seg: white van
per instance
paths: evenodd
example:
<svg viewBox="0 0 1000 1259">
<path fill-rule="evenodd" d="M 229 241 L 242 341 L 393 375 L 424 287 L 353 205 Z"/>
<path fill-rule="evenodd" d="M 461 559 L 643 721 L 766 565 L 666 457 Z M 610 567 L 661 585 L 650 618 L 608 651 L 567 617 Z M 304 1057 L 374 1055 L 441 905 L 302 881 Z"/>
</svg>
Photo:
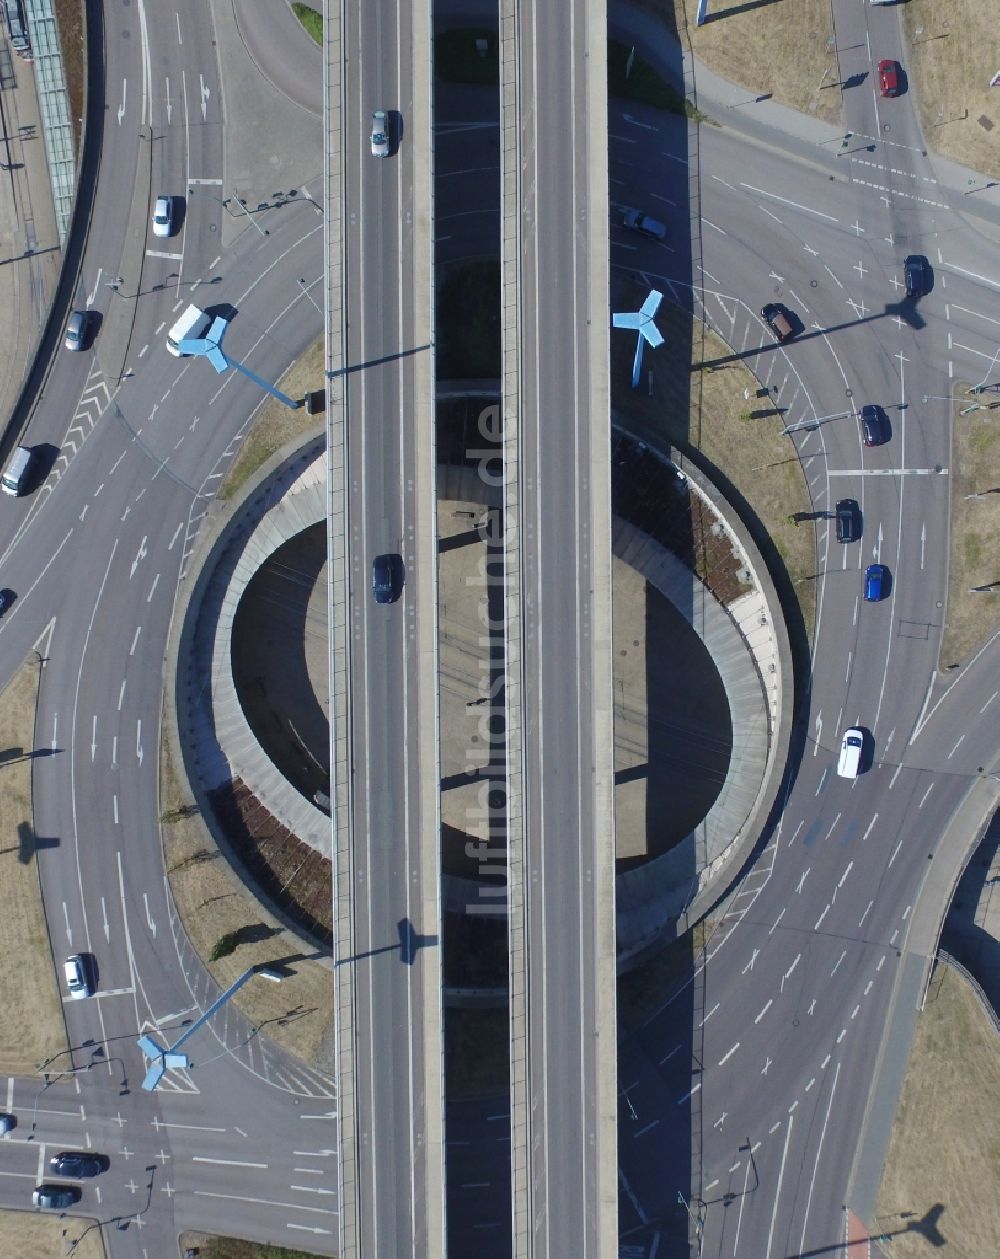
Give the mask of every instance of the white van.
<svg viewBox="0 0 1000 1259">
<path fill-rule="evenodd" d="M 30 447 L 18 446 L 15 450 L 0 480 L 0 487 L 4 492 L 13 496 L 19 496 L 26 492 L 35 463 L 35 453 Z"/>
<path fill-rule="evenodd" d="M 856 728 L 848 728 L 845 732 L 842 740 L 837 769 L 838 775 L 843 778 L 853 779 L 859 776 L 864 740 L 862 729 Z"/>
<path fill-rule="evenodd" d="M 195 305 L 191 304 L 183 311 L 169 331 L 167 337 L 167 348 L 169 352 L 178 357 L 183 356 L 179 346 L 182 341 L 189 339 L 199 339 L 203 337 L 211 325 L 211 320 L 208 314 Z"/>
</svg>

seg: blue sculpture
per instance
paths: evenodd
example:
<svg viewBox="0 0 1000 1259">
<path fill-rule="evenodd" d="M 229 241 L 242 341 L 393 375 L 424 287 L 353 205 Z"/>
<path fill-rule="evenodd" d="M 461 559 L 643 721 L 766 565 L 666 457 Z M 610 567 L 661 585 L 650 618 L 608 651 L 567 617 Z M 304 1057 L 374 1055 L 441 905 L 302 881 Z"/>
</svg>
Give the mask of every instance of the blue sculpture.
<svg viewBox="0 0 1000 1259">
<path fill-rule="evenodd" d="M 654 321 L 663 297 L 662 293 L 652 289 L 638 312 L 614 313 L 612 321 L 614 327 L 632 329 L 638 332 L 631 384 L 633 389 L 638 388 L 644 347 L 647 342 L 653 348 L 660 346 L 664 340 Z"/>
</svg>

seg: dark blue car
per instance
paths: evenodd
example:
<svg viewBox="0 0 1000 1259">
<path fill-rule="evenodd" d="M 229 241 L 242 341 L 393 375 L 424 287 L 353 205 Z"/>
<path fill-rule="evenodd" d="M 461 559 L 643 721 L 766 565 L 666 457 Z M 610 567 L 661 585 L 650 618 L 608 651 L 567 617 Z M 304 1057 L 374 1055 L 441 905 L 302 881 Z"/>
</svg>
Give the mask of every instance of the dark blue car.
<svg viewBox="0 0 1000 1259">
<path fill-rule="evenodd" d="M 866 567 L 864 585 L 864 600 L 873 602 L 880 601 L 885 595 L 888 589 L 889 575 L 887 567 L 881 564 L 873 564 Z"/>
</svg>

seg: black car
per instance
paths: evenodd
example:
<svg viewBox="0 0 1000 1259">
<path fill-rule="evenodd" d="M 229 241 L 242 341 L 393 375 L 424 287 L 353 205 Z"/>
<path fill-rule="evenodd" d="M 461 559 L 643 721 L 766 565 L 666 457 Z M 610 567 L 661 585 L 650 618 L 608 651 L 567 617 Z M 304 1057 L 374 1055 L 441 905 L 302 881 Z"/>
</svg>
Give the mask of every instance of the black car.
<svg viewBox="0 0 1000 1259">
<path fill-rule="evenodd" d="M 381 604 L 394 603 L 400 596 L 403 584 L 404 570 L 402 556 L 397 553 L 388 553 L 375 556 L 372 566 L 372 591 L 375 602 Z"/>
<path fill-rule="evenodd" d="M 38 1207 L 54 1210 L 65 1210 L 80 1198 L 80 1190 L 75 1186 L 44 1183 L 37 1186 L 32 1195 L 33 1204 Z"/>
<path fill-rule="evenodd" d="M 52 1156 L 49 1161 L 49 1168 L 53 1174 L 75 1178 L 89 1177 L 98 1175 L 106 1169 L 108 1162 L 106 1157 L 88 1152 L 61 1152 Z"/>
<path fill-rule="evenodd" d="M 860 509 L 856 500 L 850 499 L 845 499 L 837 502 L 836 507 L 836 533 L 837 541 L 841 543 L 847 543 L 855 541 L 860 535 Z"/>
<path fill-rule="evenodd" d="M 0 616 L 2 616 L 13 604 L 16 599 L 16 595 L 14 591 L 8 588 L 0 588 Z"/>
<path fill-rule="evenodd" d="M 769 303 L 761 310 L 761 316 L 778 342 L 784 342 L 791 339 L 794 335 L 794 328 L 785 310 L 779 303 Z"/>
<path fill-rule="evenodd" d="M 927 257 L 920 255 L 910 255 L 905 259 L 904 266 L 905 287 L 907 298 L 918 298 L 929 291 L 930 283 L 930 269 Z"/>
<path fill-rule="evenodd" d="M 871 404 L 863 407 L 859 413 L 859 418 L 864 445 L 869 447 L 881 445 L 886 439 L 885 435 L 886 427 L 884 420 L 884 414 L 881 407 Z"/>
</svg>

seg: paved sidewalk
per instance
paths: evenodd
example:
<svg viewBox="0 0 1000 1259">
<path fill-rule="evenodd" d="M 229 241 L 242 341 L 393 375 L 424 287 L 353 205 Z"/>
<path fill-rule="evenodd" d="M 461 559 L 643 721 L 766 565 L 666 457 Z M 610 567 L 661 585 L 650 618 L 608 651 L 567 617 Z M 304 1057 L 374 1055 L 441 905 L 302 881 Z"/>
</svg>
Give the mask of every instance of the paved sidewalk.
<svg viewBox="0 0 1000 1259">
<path fill-rule="evenodd" d="M 40 122 L 34 75 L 31 64 L 13 55 L 6 43 L 0 43 L 0 156 L 4 168 L 0 168 L 0 342 L 6 349 L 0 364 L 0 414 L 6 427 L 32 364 L 60 276 L 62 257 Z"/>
</svg>

